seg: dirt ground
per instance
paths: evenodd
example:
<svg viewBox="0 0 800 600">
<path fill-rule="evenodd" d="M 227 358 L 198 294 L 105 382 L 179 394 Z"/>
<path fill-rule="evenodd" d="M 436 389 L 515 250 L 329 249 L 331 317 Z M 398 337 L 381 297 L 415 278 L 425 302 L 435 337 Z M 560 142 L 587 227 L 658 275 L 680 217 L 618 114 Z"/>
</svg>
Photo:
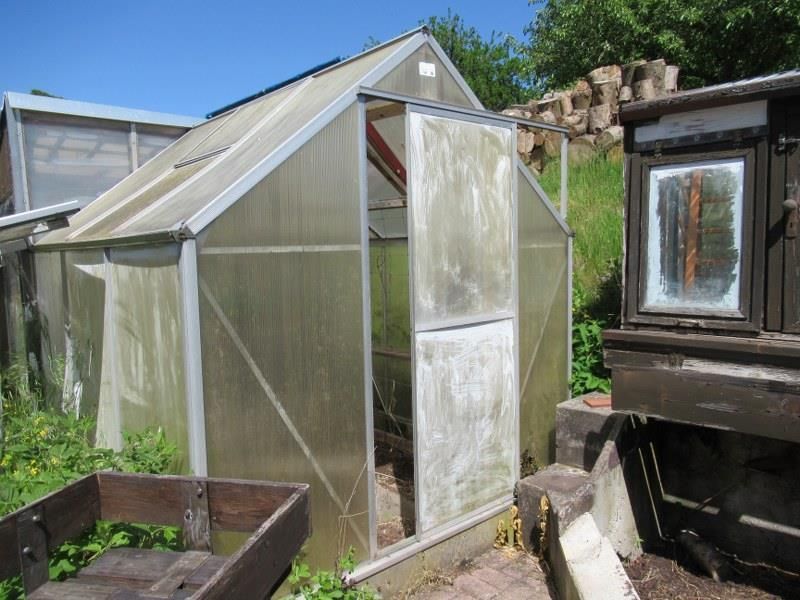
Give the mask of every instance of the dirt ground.
<svg viewBox="0 0 800 600">
<path fill-rule="evenodd" d="M 674 559 L 652 554 L 646 554 L 625 566 L 628 575 L 642 600 L 662 600 L 695 599 L 709 600 L 800 599 L 800 578 L 782 574 L 763 567 L 746 565 L 739 562 L 731 563 L 735 572 L 734 580 L 726 582 L 717 582 L 686 564 L 681 565 Z"/>
<path fill-rule="evenodd" d="M 413 535 L 415 522 L 414 509 L 414 472 L 413 457 L 379 442 L 375 451 L 376 487 L 378 514 L 377 532 L 379 548 L 385 548 Z"/>
</svg>

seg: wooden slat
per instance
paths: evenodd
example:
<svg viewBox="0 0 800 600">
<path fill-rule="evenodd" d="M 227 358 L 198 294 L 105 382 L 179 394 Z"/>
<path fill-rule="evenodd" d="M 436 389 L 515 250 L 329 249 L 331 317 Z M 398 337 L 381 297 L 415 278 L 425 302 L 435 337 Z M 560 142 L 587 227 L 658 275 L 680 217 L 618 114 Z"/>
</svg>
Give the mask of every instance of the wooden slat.
<svg viewBox="0 0 800 600">
<path fill-rule="evenodd" d="M 209 509 L 207 487 L 207 482 L 200 480 L 183 482 L 184 511 L 183 534 L 183 547 L 189 550 L 211 552 L 211 537 L 209 517 Z"/>
<path fill-rule="evenodd" d="M 34 592 L 27 595 L 28 600 L 106 600 L 110 599 L 116 588 L 113 586 L 100 584 L 93 582 L 85 582 L 75 579 L 71 579 L 63 582 L 49 582 L 39 588 Z"/>
<path fill-rule="evenodd" d="M 98 474 L 101 503 L 101 518 L 110 521 L 138 522 L 182 526 L 186 507 L 184 503 L 183 481 L 206 481 L 211 528 L 235 531 L 253 531 L 298 489 L 308 489 L 305 484 L 288 484 L 258 481 L 205 478 L 194 478 L 104 472 Z"/>
<path fill-rule="evenodd" d="M 78 575 L 79 580 L 96 583 L 106 583 L 133 589 L 145 589 L 152 585 L 174 564 L 181 558 L 182 552 L 163 552 L 152 550 L 129 548 L 115 548 L 107 551 L 90 565 L 82 569 Z"/>
<path fill-rule="evenodd" d="M 770 389 L 769 381 L 761 382 L 760 389 L 754 389 L 754 381 L 698 372 L 688 373 L 682 369 L 629 367 L 615 366 L 612 373 L 612 405 L 615 410 L 630 411 L 675 421 L 732 430 L 800 443 L 800 395 L 789 392 Z"/>
<path fill-rule="evenodd" d="M 48 551 L 53 549 L 66 540 L 76 536 L 92 525 L 99 517 L 99 495 L 96 476 L 93 474 L 76 481 L 5 517 L 0 522 L 0 580 L 20 573 L 19 553 L 20 547 L 17 530 L 19 517 L 25 510 L 37 510 L 41 517 L 39 526 L 46 534 Z"/>
<path fill-rule="evenodd" d="M 185 579 L 184 584 L 184 589 L 191 590 L 196 590 L 201 587 L 215 575 L 219 571 L 224 567 L 228 559 L 224 556 L 211 555 L 205 562 Z"/>
<path fill-rule="evenodd" d="M 230 558 L 226 569 L 216 573 L 195 595 L 198 600 L 220 600 L 232 598 L 262 599 L 266 597 L 281 580 L 292 560 L 310 534 L 310 514 L 308 489 L 304 488 L 295 492 L 270 519 L 261 525 L 255 534 Z"/>
<path fill-rule="evenodd" d="M 166 600 L 172 597 L 177 590 L 182 587 L 184 580 L 200 567 L 208 559 L 210 555 L 204 552 L 199 552 L 190 551 L 182 553 L 178 560 L 169 567 L 166 572 L 162 573 L 160 578 L 152 585 L 148 589 L 143 591 L 143 595 L 149 598 L 162 600 Z"/>
<path fill-rule="evenodd" d="M 265 482 L 238 480 L 219 480 L 209 479 L 208 484 L 208 498 L 212 530 L 245 531 L 253 531 L 275 512 L 289 498 L 299 489 L 307 490 L 309 486 L 302 484 L 277 484 Z"/>
<path fill-rule="evenodd" d="M 371 106 L 375 103 L 371 103 L 367 109 L 366 113 L 368 122 L 372 122 L 405 114 L 405 104 L 393 102 L 389 103 L 383 103 L 377 106 Z"/>
<path fill-rule="evenodd" d="M 26 592 L 32 591 L 49 581 L 48 551 L 46 533 L 42 521 L 43 511 L 41 506 L 32 506 L 22 512 L 17 519 L 17 525 L 19 549 L 19 563 L 22 567 L 22 575 L 23 585 Z"/>
</svg>

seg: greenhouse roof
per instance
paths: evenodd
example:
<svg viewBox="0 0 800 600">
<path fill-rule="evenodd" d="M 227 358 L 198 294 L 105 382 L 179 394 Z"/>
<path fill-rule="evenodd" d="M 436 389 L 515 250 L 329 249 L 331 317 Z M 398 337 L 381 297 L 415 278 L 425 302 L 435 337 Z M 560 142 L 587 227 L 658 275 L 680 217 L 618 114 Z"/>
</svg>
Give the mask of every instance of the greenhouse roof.
<svg viewBox="0 0 800 600">
<path fill-rule="evenodd" d="M 480 103 L 425 28 L 419 28 L 377 47 L 285 86 L 196 126 L 150 161 L 99 197 L 71 219 L 69 227 L 50 233 L 37 243 L 37 247 L 98 246 L 176 240 L 194 237 L 245 193 L 356 100 L 361 86 L 374 86 L 425 44 L 457 83 L 465 103 L 480 108 Z"/>
</svg>

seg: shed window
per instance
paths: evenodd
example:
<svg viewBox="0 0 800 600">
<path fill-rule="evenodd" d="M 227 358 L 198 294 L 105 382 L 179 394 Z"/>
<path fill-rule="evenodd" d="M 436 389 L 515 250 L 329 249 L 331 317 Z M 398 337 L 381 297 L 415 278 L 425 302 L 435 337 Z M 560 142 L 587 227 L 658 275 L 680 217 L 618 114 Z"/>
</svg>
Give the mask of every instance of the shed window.
<svg viewBox="0 0 800 600">
<path fill-rule="evenodd" d="M 745 165 L 744 158 L 655 167 L 650 170 L 647 204 L 646 254 L 643 310 L 705 309 L 717 312 L 736 311 L 740 308 L 740 283 L 743 251 L 742 224 Z"/>
</svg>

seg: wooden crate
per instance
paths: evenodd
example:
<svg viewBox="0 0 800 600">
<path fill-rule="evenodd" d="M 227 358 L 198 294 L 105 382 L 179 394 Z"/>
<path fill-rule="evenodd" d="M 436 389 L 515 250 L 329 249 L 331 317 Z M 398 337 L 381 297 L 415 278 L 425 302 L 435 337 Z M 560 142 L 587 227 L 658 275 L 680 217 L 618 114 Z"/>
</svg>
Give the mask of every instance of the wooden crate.
<svg viewBox="0 0 800 600">
<path fill-rule="evenodd" d="M 310 534 L 309 489 L 307 485 L 240 480 L 99 472 L 83 478 L 0 519 L 0 580 L 21 573 L 27 597 L 31 600 L 107 599 L 111 600 L 264 598 L 280 583 L 295 555 Z M 165 552 L 126 548 L 112 549 L 78 573 L 78 577 L 62 582 L 49 582 L 48 552 L 94 525 L 97 520 L 182 526 L 185 552 Z M 212 554 L 211 531 L 251 532 L 250 536 L 240 549 L 228 558 Z"/>
</svg>

